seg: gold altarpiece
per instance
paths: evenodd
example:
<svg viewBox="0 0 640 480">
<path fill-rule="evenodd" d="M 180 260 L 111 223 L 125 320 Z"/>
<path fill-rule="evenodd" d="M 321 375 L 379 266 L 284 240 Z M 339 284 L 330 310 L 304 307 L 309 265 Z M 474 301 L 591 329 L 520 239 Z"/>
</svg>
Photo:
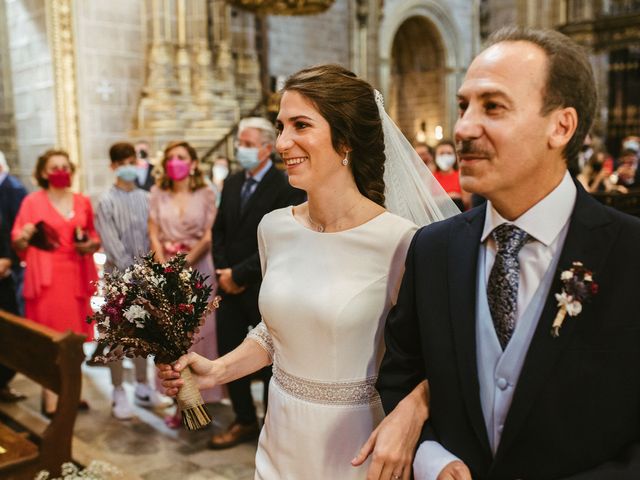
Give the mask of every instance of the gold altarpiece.
<svg viewBox="0 0 640 480">
<path fill-rule="evenodd" d="M 135 137 L 149 139 L 156 148 L 161 148 L 170 140 L 185 139 L 192 143 L 200 152 L 204 152 L 227 134 L 239 120 L 241 111 L 235 84 L 236 70 L 231 53 L 230 18 L 229 6 L 222 0 L 147 0 L 145 4 L 150 30 L 146 79 L 137 110 L 136 127 L 131 133 Z M 212 26 L 213 49 L 210 43 L 209 22 Z"/>
</svg>

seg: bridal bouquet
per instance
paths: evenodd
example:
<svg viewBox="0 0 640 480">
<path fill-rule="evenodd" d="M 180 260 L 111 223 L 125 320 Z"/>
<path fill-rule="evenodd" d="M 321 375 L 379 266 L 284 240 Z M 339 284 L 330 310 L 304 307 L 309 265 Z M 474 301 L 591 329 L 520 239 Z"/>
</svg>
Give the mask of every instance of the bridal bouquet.
<svg viewBox="0 0 640 480">
<path fill-rule="evenodd" d="M 125 356 L 130 357 L 154 355 L 157 362 L 170 364 L 186 353 L 193 344 L 205 315 L 218 306 L 217 299 L 209 301 L 212 288 L 205 283 L 206 278 L 186 264 L 185 255 L 180 253 L 164 264 L 154 262 L 152 252 L 124 271 L 105 274 L 103 288 L 106 301 L 88 322 L 96 322 L 99 340 L 110 347 L 108 353 L 96 360 L 106 362 L 120 359 Z M 182 412 L 183 425 L 190 430 L 201 428 L 211 422 L 198 389 L 191 376 L 191 371 L 187 368 L 181 374 L 185 383 L 178 393 L 178 405 Z"/>
</svg>

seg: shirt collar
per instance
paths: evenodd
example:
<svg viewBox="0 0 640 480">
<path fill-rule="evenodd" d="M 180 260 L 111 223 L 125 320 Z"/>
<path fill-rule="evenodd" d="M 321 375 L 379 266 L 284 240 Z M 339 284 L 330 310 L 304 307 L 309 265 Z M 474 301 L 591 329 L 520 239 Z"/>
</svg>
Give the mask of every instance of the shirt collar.
<svg viewBox="0 0 640 480">
<path fill-rule="evenodd" d="M 488 200 L 484 227 L 481 240 L 483 243 L 493 230 L 503 223 L 511 223 L 525 231 L 531 236 L 548 247 L 555 239 L 569 220 L 575 204 L 577 190 L 567 170 L 559 185 L 546 196 L 514 221 L 509 222 L 500 215 Z"/>
<path fill-rule="evenodd" d="M 254 179 L 256 183 L 259 183 L 264 177 L 273 164 L 272 160 L 268 160 L 268 161 L 258 172 L 253 175 L 250 175 L 249 172 L 246 172 L 246 179 L 250 178 L 250 177 Z"/>
<path fill-rule="evenodd" d="M 8 172 L 0 172 L 0 184 L 2 184 L 4 182 L 8 175 Z"/>
</svg>

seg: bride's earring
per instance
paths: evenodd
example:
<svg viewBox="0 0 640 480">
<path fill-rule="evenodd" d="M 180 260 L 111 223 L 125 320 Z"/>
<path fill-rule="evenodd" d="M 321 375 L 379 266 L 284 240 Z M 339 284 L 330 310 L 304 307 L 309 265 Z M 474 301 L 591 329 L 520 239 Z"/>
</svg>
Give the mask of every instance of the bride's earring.
<svg viewBox="0 0 640 480">
<path fill-rule="evenodd" d="M 342 161 L 342 165 L 344 166 L 348 166 L 349 162 L 349 160 L 348 155 L 349 157 L 349 152 L 346 152 L 344 159 Z"/>
</svg>

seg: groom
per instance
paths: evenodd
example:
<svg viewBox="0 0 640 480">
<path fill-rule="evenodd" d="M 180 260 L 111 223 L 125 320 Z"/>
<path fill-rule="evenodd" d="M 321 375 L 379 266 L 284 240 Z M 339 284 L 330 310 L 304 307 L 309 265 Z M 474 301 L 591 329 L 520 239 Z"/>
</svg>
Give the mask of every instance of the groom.
<svg viewBox="0 0 640 480">
<path fill-rule="evenodd" d="M 406 270 L 396 306 L 389 315 L 386 330 L 387 351 L 380 370 L 378 386 L 386 411 L 390 411 L 424 377 L 430 382 L 430 418 L 424 426 L 414 465 L 416 479 L 506 480 L 522 479 L 640 479 L 640 303 L 636 296 L 640 286 L 640 221 L 596 203 L 567 173 L 567 162 L 575 159 L 592 122 L 596 107 L 596 88 L 587 55 L 569 39 L 557 32 L 505 28 L 495 33 L 488 47 L 473 61 L 458 94 L 459 116 L 455 130 L 463 189 L 487 197 L 487 204 L 448 220 L 421 229 L 414 238 L 406 259 Z M 555 294 L 561 293 L 565 279 L 578 269 L 572 262 L 582 262 L 600 288 L 589 290 L 577 316 L 566 315 L 557 337 L 551 336 L 552 324 L 559 310 Z"/>
</svg>

